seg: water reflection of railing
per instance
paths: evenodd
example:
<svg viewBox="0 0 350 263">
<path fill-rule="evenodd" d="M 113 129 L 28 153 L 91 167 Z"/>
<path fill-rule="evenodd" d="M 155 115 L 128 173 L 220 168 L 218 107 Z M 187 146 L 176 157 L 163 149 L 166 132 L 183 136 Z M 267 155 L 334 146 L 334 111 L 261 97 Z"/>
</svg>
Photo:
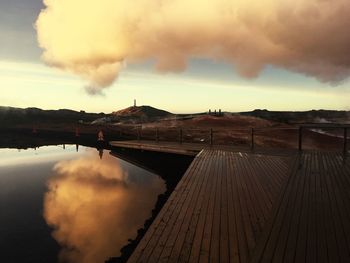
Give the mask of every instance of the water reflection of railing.
<svg viewBox="0 0 350 263">
<path fill-rule="evenodd" d="M 270 145 L 278 148 L 280 145 L 282 149 L 286 144 L 291 148 L 297 149 L 300 151 L 304 150 L 306 140 L 311 141 L 319 140 L 320 141 L 324 140 L 324 136 L 328 136 L 327 138 L 338 150 L 341 147 L 344 154 L 348 153 L 348 131 L 350 125 L 335 125 L 305 124 L 294 127 L 270 127 L 248 128 L 237 128 L 233 129 L 229 128 L 218 128 L 214 129 L 173 127 L 147 127 L 140 125 L 121 129 L 120 132 L 121 137 L 128 137 L 129 139 L 148 140 L 159 142 L 163 141 L 183 143 L 196 143 L 216 145 L 249 146 L 252 150 L 261 145 Z M 334 131 L 329 134 L 329 130 Z M 342 140 L 342 146 L 339 145 Z"/>
</svg>

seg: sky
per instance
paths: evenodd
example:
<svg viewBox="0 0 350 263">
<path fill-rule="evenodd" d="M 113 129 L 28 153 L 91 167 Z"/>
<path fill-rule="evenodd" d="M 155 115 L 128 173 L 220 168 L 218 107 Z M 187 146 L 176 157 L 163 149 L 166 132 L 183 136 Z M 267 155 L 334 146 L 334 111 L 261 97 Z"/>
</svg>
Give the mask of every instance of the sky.
<svg viewBox="0 0 350 263">
<path fill-rule="evenodd" d="M 183 38 L 171 36 L 171 41 L 165 38 L 151 43 L 143 38 L 137 42 L 143 47 L 125 48 L 125 53 L 116 53 L 113 41 L 103 35 L 100 42 L 92 44 L 93 49 L 85 51 L 82 43 L 90 43 L 91 24 L 85 34 L 74 39 L 74 22 L 80 18 L 69 4 L 63 7 L 72 10 L 74 20 L 70 21 L 73 29 L 67 29 L 67 40 L 61 41 L 64 37 L 60 36 L 61 29 L 53 19 L 60 16 L 56 8 L 41 17 L 37 32 L 35 25 L 41 10 L 45 7 L 41 0 L 0 0 L 0 84 L 1 90 L 0 105 L 18 107 L 37 107 L 45 109 L 58 109 L 65 108 L 95 112 L 112 112 L 132 105 L 135 98 L 138 105 L 149 105 L 176 113 L 204 112 L 210 109 L 218 109 L 236 112 L 256 109 L 283 110 L 300 110 L 323 109 L 350 110 L 350 82 L 347 76 L 348 62 L 334 52 L 327 53 L 328 45 L 306 58 L 301 58 L 302 66 L 296 68 L 295 61 L 300 58 L 284 54 L 276 59 L 276 55 L 283 52 L 272 50 L 274 57 L 265 51 L 243 56 L 232 51 L 232 46 L 221 47 L 222 53 L 214 54 L 208 51 L 210 47 L 221 43 L 222 38 L 209 34 L 211 29 L 207 27 L 208 35 L 202 38 L 193 38 L 186 36 L 185 44 Z M 148 25 L 147 29 L 139 29 L 138 33 L 122 34 L 116 35 L 117 38 L 127 38 L 139 39 L 146 33 L 150 34 L 156 30 Z M 105 63 L 96 71 L 95 64 L 107 55 L 99 51 L 111 49 L 108 55 L 108 62 L 112 60 L 104 71 Z M 164 37 L 175 31 L 170 23 L 164 22 L 159 30 Z M 318 56 L 328 67 L 316 66 L 312 59 Z M 201 20 L 184 22 L 183 29 L 197 21 L 201 26 Z M 341 60 L 343 68 L 331 64 L 337 59 Z M 197 39 L 201 40 L 199 49 L 191 46 Z M 259 47 L 253 46 L 252 50 L 242 50 L 250 54 Z M 67 46 L 71 48 L 74 53 L 67 56 Z M 120 18 L 111 17 L 113 33 L 115 20 Z M 257 41 L 253 40 L 242 44 L 248 46 Z M 163 16 L 170 17 L 174 14 L 164 12 Z M 122 45 L 118 42 L 118 52 L 123 49 Z M 185 4 L 177 0 L 180 9 Z M 334 74 L 334 69 L 338 69 L 341 74 Z M 338 46 L 341 51 L 343 40 Z M 217 20 L 213 18 L 213 28 Z M 156 45 L 158 49 L 152 49 L 152 45 Z M 167 43 L 166 48 L 159 46 Z M 221 33 L 226 37 L 227 31 Z M 235 38 L 242 37 L 236 33 Z M 182 50 L 177 49 L 181 43 Z M 182 66 L 185 60 L 187 67 Z M 330 54 L 335 56 L 329 60 Z M 88 34 L 89 39 L 83 39 Z M 123 55 L 121 63 L 119 57 Z M 100 2 L 91 0 L 87 2 Z M 105 10 L 100 14 L 105 15 Z M 78 3 L 82 0 L 74 0 Z M 38 32 L 40 36 L 37 41 Z"/>
</svg>

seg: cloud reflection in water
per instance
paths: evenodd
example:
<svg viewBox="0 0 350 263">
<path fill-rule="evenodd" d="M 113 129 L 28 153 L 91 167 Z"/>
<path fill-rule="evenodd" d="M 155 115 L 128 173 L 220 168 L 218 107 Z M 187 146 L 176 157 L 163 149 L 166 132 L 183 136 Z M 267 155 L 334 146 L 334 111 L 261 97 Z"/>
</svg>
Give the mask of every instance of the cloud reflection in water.
<svg viewBox="0 0 350 263">
<path fill-rule="evenodd" d="M 129 238 L 135 238 L 137 231 L 150 216 L 159 194 L 165 191 L 164 182 L 158 177 L 127 164 L 106 153 L 102 161 L 94 151 L 89 151 L 85 157 L 68 161 L 61 161 L 54 166 L 54 176 L 48 180 L 48 191 L 45 195 L 44 202 L 44 217 L 47 223 L 54 228 L 53 236 L 62 247 L 59 257 L 60 262 L 79 263 L 96 263 L 103 262 L 110 257 L 120 255 L 119 249 L 124 246 Z"/>
</svg>

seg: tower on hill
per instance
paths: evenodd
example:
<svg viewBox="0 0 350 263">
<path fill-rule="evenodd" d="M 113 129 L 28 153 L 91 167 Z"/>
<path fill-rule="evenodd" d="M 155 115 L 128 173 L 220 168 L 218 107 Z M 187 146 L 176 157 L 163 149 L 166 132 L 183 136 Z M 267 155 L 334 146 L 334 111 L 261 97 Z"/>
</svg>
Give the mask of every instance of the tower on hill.
<svg viewBox="0 0 350 263">
<path fill-rule="evenodd" d="M 134 99 L 134 107 L 136 107 L 136 99 Z"/>
</svg>

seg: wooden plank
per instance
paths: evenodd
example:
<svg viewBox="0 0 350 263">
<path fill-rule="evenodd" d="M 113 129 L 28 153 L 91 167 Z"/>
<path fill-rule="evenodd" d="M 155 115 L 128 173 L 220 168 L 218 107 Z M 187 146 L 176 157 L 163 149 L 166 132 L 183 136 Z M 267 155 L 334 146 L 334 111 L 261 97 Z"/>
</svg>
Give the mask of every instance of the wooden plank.
<svg viewBox="0 0 350 263">
<path fill-rule="evenodd" d="M 228 218 L 228 196 L 227 192 L 228 192 L 227 186 L 229 173 L 228 168 L 229 157 L 227 152 L 224 152 L 223 160 L 222 175 L 221 197 L 220 226 L 220 262 L 225 263 L 226 263 L 230 262 L 229 245 L 229 233 L 228 228 L 229 223 Z"/>
<path fill-rule="evenodd" d="M 242 228 L 243 229 L 243 233 L 237 235 L 237 239 L 236 240 L 240 239 L 239 244 L 244 249 L 244 242 L 246 246 L 246 257 L 241 257 L 244 258 L 241 262 L 247 262 L 249 259 L 249 254 L 255 244 L 254 242 L 250 248 L 249 248 L 246 234 L 250 232 L 253 235 L 255 235 L 255 240 L 259 235 L 259 231 L 253 233 L 253 227 L 252 225 L 249 230 L 249 225 L 247 225 L 247 221 L 243 219 L 244 213 L 241 209 L 249 210 L 248 206 L 251 207 L 250 211 L 255 211 L 253 212 L 261 218 L 263 213 L 262 208 L 266 210 L 267 206 L 265 202 L 264 204 L 260 199 L 264 199 L 267 203 L 267 197 L 263 198 L 263 195 L 266 195 L 266 191 L 262 189 L 261 183 L 257 178 L 257 170 L 261 170 L 259 165 L 252 158 L 258 158 L 255 156 L 250 158 L 240 158 L 240 162 L 236 161 L 235 163 L 238 167 L 237 173 L 240 177 L 235 183 L 237 188 L 236 192 L 238 193 L 237 199 L 239 208 L 237 212 L 241 214 L 235 221 L 235 228 L 232 229 L 237 231 L 238 234 Z M 239 188 L 242 188 L 242 184 L 245 185 L 245 195 L 240 192 Z M 256 227 L 258 223 L 262 225 L 265 223 L 263 219 L 260 223 L 259 220 L 253 223 Z M 268 177 L 272 175 L 268 173 L 272 170 L 268 168 L 265 174 Z M 253 164 L 257 164 L 251 168 L 248 167 Z M 240 200 L 240 198 L 245 198 L 245 201 Z M 246 203 L 241 207 L 241 202 Z M 265 184 L 268 181 L 264 180 Z M 249 196 L 250 200 L 246 197 Z M 242 252 L 238 255 L 241 256 Z M 252 210 L 253 207 L 256 210 Z M 242 220 L 239 220 L 241 216 Z M 258 175 L 261 176 L 261 173 Z"/>
<path fill-rule="evenodd" d="M 270 204 L 271 206 L 269 195 L 265 190 L 262 183 L 259 180 L 259 178 L 264 171 L 257 163 L 258 156 L 247 156 L 247 162 L 245 166 L 247 173 L 248 184 L 253 187 L 249 187 L 252 193 L 253 198 L 252 199 L 256 206 L 256 211 L 258 222 L 259 230 L 256 236 L 256 240 L 261 233 L 263 227 L 270 213 Z"/>
<path fill-rule="evenodd" d="M 335 192 L 336 192 L 339 205 L 339 210 L 341 214 L 342 223 L 344 228 L 344 232 L 347 243 L 348 251 L 350 251 L 350 204 L 349 206 L 350 200 L 350 194 L 349 189 L 350 191 L 349 179 L 350 171 L 346 171 L 346 163 L 339 159 L 339 154 L 333 158 L 331 158 L 334 168 L 336 175 L 333 177 L 335 186 Z"/>
<path fill-rule="evenodd" d="M 304 154 L 304 164 L 302 168 L 304 170 L 305 174 L 304 176 L 305 180 L 304 192 L 303 197 L 300 222 L 299 224 L 297 244 L 296 243 L 295 254 L 295 261 L 298 262 L 305 262 L 306 258 L 307 239 L 308 229 L 309 204 L 310 182 L 309 174 L 310 168 L 310 154 Z"/>
<path fill-rule="evenodd" d="M 298 191 L 303 188 L 303 184 L 305 181 L 305 176 L 301 176 L 297 171 L 293 176 L 295 176 L 294 180 L 291 181 L 291 191 L 286 202 L 286 208 L 284 212 L 284 216 L 280 218 L 283 222 L 281 226 L 273 253 L 272 262 L 286 262 L 287 259 L 285 258 L 287 248 L 291 251 L 295 250 L 296 242 L 291 242 L 289 247 L 287 247 L 288 241 L 294 234 L 296 241 L 297 226 L 298 220 L 300 217 L 300 207 L 302 200 L 302 192 Z M 296 233 L 291 232 L 292 227 L 293 229 Z M 297 219 L 294 222 L 293 219 Z"/>
<path fill-rule="evenodd" d="M 214 173 L 215 165 L 212 164 L 216 162 L 217 156 L 214 156 L 209 172 L 210 178 L 209 176 L 208 187 L 206 193 L 205 199 L 203 205 L 203 209 L 201 209 L 197 225 L 196 226 L 195 233 L 191 249 L 190 257 L 189 258 L 189 262 L 198 262 L 199 260 L 201 250 L 201 246 L 205 231 L 207 224 L 207 217 L 209 213 L 210 209 L 210 205 L 212 202 L 213 195 L 215 192 L 216 183 L 217 177 Z M 188 256 L 184 255 L 187 254 L 187 248 L 183 251 L 185 252 L 183 257 L 181 261 L 186 262 L 185 258 Z M 184 247 L 188 247 L 188 243 L 187 245 Z"/>
<path fill-rule="evenodd" d="M 350 233 L 349 192 L 347 187 L 347 181 L 350 173 L 343 166 L 339 166 L 339 161 L 334 154 L 314 152 L 303 155 L 304 164 L 299 172 L 295 173 L 297 181 L 290 179 L 280 205 L 276 210 L 274 220 L 269 224 L 271 230 L 265 229 L 264 236 L 257 246 L 252 262 L 346 262 L 350 261 L 349 237 Z"/>
<path fill-rule="evenodd" d="M 316 223 L 317 219 L 316 216 L 317 203 L 315 194 L 316 192 L 316 177 L 320 175 L 318 175 L 316 169 L 317 163 L 316 155 L 312 152 L 310 160 L 310 171 L 308 175 L 310 182 L 309 180 L 310 185 L 309 190 L 309 205 L 308 214 L 309 212 L 308 221 L 308 234 L 307 239 L 306 258 L 306 262 L 319 262 L 317 259 L 317 240 Z"/>
<path fill-rule="evenodd" d="M 219 152 L 219 161 L 217 165 L 217 169 L 214 174 L 218 177 L 216 186 L 216 190 L 214 207 L 214 211 L 212 225 L 212 230 L 210 242 L 210 249 L 209 258 L 208 262 L 220 262 L 220 218 L 220 214 L 222 190 L 222 168 L 223 163 L 222 158 L 222 152 Z"/>
<path fill-rule="evenodd" d="M 304 190 L 302 197 L 302 201 L 298 204 L 303 204 L 307 198 L 305 195 L 306 189 L 305 191 L 305 187 L 307 184 L 307 177 L 302 173 L 297 170 L 291 176 L 295 177 L 290 181 L 290 192 L 289 192 L 285 203 L 286 207 L 284 211 L 284 216 L 280 218 L 280 224 L 279 222 L 280 231 L 278 234 L 278 238 L 273 242 L 276 242 L 274 251 L 273 252 L 273 261 L 277 262 L 280 260 L 284 261 L 286 252 L 286 244 L 289 237 L 290 232 L 289 231 L 293 222 L 291 221 L 292 213 L 294 209 L 299 210 L 295 207 L 296 203 L 297 193 L 297 188 L 299 184 L 299 178 L 304 185 Z M 306 217 L 304 210 L 300 209 L 299 219 L 303 219 L 303 213 Z M 291 248 L 292 250 L 296 251 L 296 246 Z M 300 238 L 297 230 L 297 238 Z M 298 226 L 300 228 L 300 220 Z M 305 163 L 303 168 L 306 168 Z"/>
<path fill-rule="evenodd" d="M 198 262 L 208 262 L 209 257 L 210 253 L 210 245 L 212 230 L 214 214 L 215 203 L 216 193 L 218 181 L 218 176 L 215 176 L 215 179 L 214 186 L 210 195 L 210 197 L 209 204 L 205 221 L 205 226 L 202 239 L 199 258 Z M 215 162 L 214 164 L 216 168 L 219 162 Z"/>
<path fill-rule="evenodd" d="M 257 244 L 253 254 L 251 262 L 271 262 L 273 255 L 274 249 L 276 245 L 276 237 L 281 227 L 281 221 L 278 219 L 283 215 L 285 208 L 285 204 L 288 200 L 289 194 L 292 189 L 291 185 L 292 185 L 295 178 L 293 175 L 297 172 L 298 167 L 299 163 L 299 155 L 294 160 L 293 165 L 288 178 L 287 179 L 286 184 L 282 186 L 283 188 L 280 192 L 276 202 L 270 218 L 264 229 L 262 236 Z"/>
<path fill-rule="evenodd" d="M 287 170 L 284 171 L 276 169 L 273 165 L 264 167 L 259 160 L 262 157 L 250 155 L 246 164 L 246 168 L 249 176 L 247 176 L 249 184 L 250 185 L 256 186 L 252 188 L 253 202 L 259 205 L 256 211 L 261 229 L 263 228 L 271 213 L 272 204 L 276 200 L 272 197 L 271 192 L 276 192 L 276 194 L 281 190 L 281 186 L 282 182 L 277 184 L 273 190 L 267 187 L 271 185 L 271 182 L 275 180 L 275 177 L 281 173 L 287 174 Z M 270 157 L 272 160 L 277 161 L 280 157 Z M 258 239 L 261 233 L 261 230 L 257 233 L 256 239 Z M 264 177 L 264 180 L 260 179 Z"/>
<path fill-rule="evenodd" d="M 255 219 L 252 211 L 248 203 L 249 197 L 247 194 L 247 190 L 242 178 L 242 167 L 241 163 L 244 157 L 241 153 L 238 157 L 236 154 L 235 159 L 236 167 L 234 176 L 235 178 L 235 183 L 236 189 L 234 190 L 236 194 L 235 198 L 237 199 L 239 209 L 235 212 L 242 215 L 242 221 L 241 219 L 242 225 L 239 227 L 243 229 L 248 249 L 246 257 L 250 258 L 250 253 L 255 246 L 255 236 L 256 230 Z"/>
<path fill-rule="evenodd" d="M 257 188 L 256 196 L 256 200 L 258 201 L 260 205 L 259 220 L 261 229 L 258 234 L 256 240 L 258 240 L 262 232 L 263 227 L 264 227 L 266 222 L 270 216 L 271 209 L 273 201 L 272 196 L 271 189 L 268 189 L 267 184 L 270 184 L 271 180 L 271 177 L 273 177 L 273 168 L 269 167 L 268 169 L 264 169 L 259 161 L 260 157 L 259 158 L 255 157 L 256 158 L 249 158 L 252 160 L 247 164 L 248 170 L 249 168 L 252 175 L 252 179 Z M 260 177 L 266 177 L 265 182 Z M 252 163 L 250 166 L 250 162 Z"/>
<path fill-rule="evenodd" d="M 168 223 L 164 228 L 162 232 L 159 233 L 159 237 L 155 243 L 153 249 L 149 249 L 149 252 L 143 256 L 143 258 L 140 262 L 143 260 L 147 260 L 149 262 L 156 262 L 160 256 L 160 261 L 163 258 L 167 260 L 168 255 L 159 256 L 162 254 L 167 252 L 163 252 L 171 250 L 173 245 L 173 241 L 176 237 L 178 229 L 191 202 L 195 197 L 198 190 L 203 182 L 199 175 L 204 171 L 206 163 L 206 159 L 211 152 L 203 151 L 202 154 L 198 160 L 199 164 L 191 172 L 191 176 L 195 178 L 195 183 L 186 189 L 187 195 L 182 197 L 180 202 L 177 207 L 175 207 L 169 217 Z M 156 239 L 153 237 L 154 241 Z M 175 232 L 175 234 L 171 234 Z"/>
<path fill-rule="evenodd" d="M 244 185 L 244 190 L 246 194 L 247 198 L 247 207 L 250 214 L 254 231 L 254 240 L 256 240 L 257 235 L 261 232 L 261 228 L 262 228 L 261 224 L 260 211 L 260 205 L 261 198 L 259 201 L 256 197 L 257 187 L 254 183 L 252 179 L 252 177 L 251 170 L 247 167 L 249 166 L 251 161 L 247 155 L 248 154 L 243 154 L 244 158 L 243 157 L 241 164 L 240 162 L 241 168 L 241 172 L 242 172 L 240 176 Z"/>
<path fill-rule="evenodd" d="M 190 225 L 186 234 L 183 246 L 182 246 L 178 262 L 194 262 L 198 261 L 200 250 L 200 246 L 202 239 L 203 232 L 205 221 L 205 214 L 206 216 L 208 206 L 210 193 L 213 186 L 213 182 L 215 177 L 214 170 L 214 165 L 211 165 L 217 160 L 217 155 L 210 160 L 211 164 L 209 168 L 207 172 L 208 176 L 207 182 L 204 190 L 201 194 L 201 196 L 199 200 L 190 223 Z M 191 255 L 191 259 L 196 256 L 198 260 L 189 259 Z"/>
<path fill-rule="evenodd" d="M 339 262 L 339 258 L 337 242 L 336 238 L 335 229 L 332 216 L 331 209 L 332 204 L 330 202 L 328 191 L 327 182 L 326 177 L 328 176 L 328 172 L 329 168 L 327 164 L 325 154 L 319 157 L 321 160 L 320 165 L 322 170 L 320 179 L 322 187 L 322 205 L 324 213 L 324 221 L 325 227 L 323 231 L 325 232 L 327 247 L 328 262 Z"/>
<path fill-rule="evenodd" d="M 252 169 L 255 175 L 256 182 L 259 186 L 261 192 L 263 193 L 265 197 L 265 202 L 264 200 L 265 207 L 264 211 L 265 215 L 264 214 L 266 220 L 266 215 L 269 214 L 271 208 L 274 201 L 273 194 L 274 196 L 274 192 L 277 192 L 279 187 L 275 182 L 275 180 L 270 177 L 275 177 L 275 174 L 274 167 L 267 167 L 265 166 L 261 156 L 255 158 L 252 164 L 251 170 Z"/>
<path fill-rule="evenodd" d="M 179 257 L 182 249 L 182 247 L 185 241 L 186 235 L 188 233 L 191 222 L 195 222 L 194 216 L 195 217 L 194 213 L 198 213 L 198 210 L 200 210 L 205 193 L 206 186 L 208 181 L 208 178 L 211 174 L 208 172 L 214 158 L 217 153 L 216 151 L 208 151 L 212 155 L 207 156 L 205 162 L 206 165 L 202 172 L 198 173 L 198 174 L 201 178 L 202 183 L 200 187 L 196 191 L 194 198 L 190 203 L 182 222 L 181 223 L 179 219 L 177 223 L 173 228 L 172 236 L 176 236 L 176 238 L 172 239 L 170 244 L 168 243 L 167 244 L 166 248 L 172 246 L 172 250 L 168 249 L 168 250 L 164 249 L 161 257 L 160 262 L 164 259 L 168 259 L 168 262 L 178 262 Z M 168 242 L 170 241 L 168 238 Z"/>
<path fill-rule="evenodd" d="M 287 167 L 284 166 L 284 162 L 281 159 L 281 157 L 274 157 L 264 156 L 262 157 L 263 161 L 262 165 L 266 170 L 270 170 L 273 174 L 274 175 L 266 178 L 271 179 L 271 183 L 273 183 L 278 186 L 274 192 L 278 193 L 280 189 L 280 185 L 281 185 L 285 182 L 286 176 Z"/>
<path fill-rule="evenodd" d="M 306 180 L 307 176 L 303 170 L 296 171 L 295 176 L 297 181 L 294 188 L 295 194 L 294 204 L 294 208 L 290 213 L 287 218 L 290 217 L 290 225 L 288 230 L 288 234 L 285 234 L 287 239 L 286 242 L 283 259 L 283 262 L 290 263 L 295 262 L 295 253 L 298 240 L 300 222 L 301 218 L 303 204 L 305 199 L 304 195 L 306 190 L 307 184 Z M 277 246 L 276 250 L 277 252 L 275 256 L 276 263 L 278 259 L 281 258 L 278 253 L 279 249 Z M 282 245 L 283 241 L 279 241 Z M 304 167 L 305 169 L 305 163 Z"/>
<path fill-rule="evenodd" d="M 329 262 L 327 250 L 327 238 L 325 229 L 326 227 L 324 207 L 323 194 L 324 188 L 322 184 L 322 159 L 320 158 L 321 154 L 319 152 L 316 154 L 317 164 L 316 168 L 317 172 L 315 183 L 316 194 L 315 192 L 317 202 L 316 213 L 316 219 L 317 245 L 317 258 L 318 262 L 323 263 Z"/>
<path fill-rule="evenodd" d="M 228 220 L 229 248 L 230 262 L 233 263 L 244 262 L 244 255 L 248 255 L 248 248 L 240 250 L 239 242 L 240 238 L 238 236 L 239 231 L 238 228 L 240 226 L 239 222 L 241 217 L 235 213 L 235 202 L 233 190 L 234 186 L 233 177 L 234 170 L 232 166 L 233 153 L 227 153 L 228 157 L 227 164 L 227 188 L 228 216 Z M 246 248 L 246 243 L 244 240 L 244 244 L 241 244 L 241 247 Z"/>
<path fill-rule="evenodd" d="M 277 196 L 281 189 L 281 186 L 285 183 L 287 176 L 288 172 L 287 167 L 283 168 L 283 161 L 277 162 L 282 157 L 266 157 L 262 156 L 256 159 L 257 164 L 258 162 L 258 167 L 255 168 L 255 171 L 259 173 L 258 179 L 262 188 L 265 192 L 269 199 L 269 207 L 272 206 Z M 277 161 L 270 161 L 270 159 Z M 282 166 L 281 168 L 278 166 Z"/>
<path fill-rule="evenodd" d="M 248 228 L 250 226 L 250 222 L 247 221 L 249 220 L 244 214 L 243 216 L 240 199 L 244 197 L 240 195 L 239 187 L 240 188 L 239 184 L 237 179 L 239 170 L 237 169 L 238 163 L 238 159 L 237 154 L 233 155 L 232 153 L 231 165 L 233 172 L 231 177 L 232 179 L 232 183 L 233 205 L 235 217 L 237 234 L 237 239 L 239 250 L 239 254 L 240 262 L 248 262 L 250 255 L 248 242 L 252 242 L 253 238 L 251 232 L 252 234 L 251 227 L 247 235 L 246 231 L 245 224 L 248 224 Z M 250 237 L 247 236 L 250 235 Z M 249 241 L 248 240 L 249 237 Z"/>
<path fill-rule="evenodd" d="M 349 251 L 346 235 L 344 228 L 344 220 L 346 220 L 346 216 L 344 214 L 345 209 L 342 203 L 342 199 L 339 196 L 339 190 L 336 186 L 334 181 L 336 177 L 341 176 L 340 174 L 336 173 L 336 168 L 333 162 L 334 156 L 331 156 L 328 152 L 326 160 L 329 166 L 333 168 L 328 172 L 327 180 L 328 192 L 332 204 L 331 208 L 332 213 L 332 217 L 334 224 L 338 250 L 339 257 L 341 262 L 350 262 L 350 256 Z M 346 225 L 350 224 L 348 220 L 345 224 Z"/>
<path fill-rule="evenodd" d="M 181 200 L 182 197 L 183 199 L 186 195 L 186 187 L 194 182 L 196 178 L 192 176 L 192 170 L 196 169 L 200 162 L 198 160 L 202 154 L 199 154 L 191 164 L 183 177 L 180 181 L 160 212 L 151 226 L 148 230 L 143 238 L 127 262 L 138 262 L 139 258 L 141 258 L 147 246 L 148 246 L 157 241 L 153 239 L 156 232 L 161 232 L 164 228 L 166 224 L 170 214 Z"/>
</svg>

